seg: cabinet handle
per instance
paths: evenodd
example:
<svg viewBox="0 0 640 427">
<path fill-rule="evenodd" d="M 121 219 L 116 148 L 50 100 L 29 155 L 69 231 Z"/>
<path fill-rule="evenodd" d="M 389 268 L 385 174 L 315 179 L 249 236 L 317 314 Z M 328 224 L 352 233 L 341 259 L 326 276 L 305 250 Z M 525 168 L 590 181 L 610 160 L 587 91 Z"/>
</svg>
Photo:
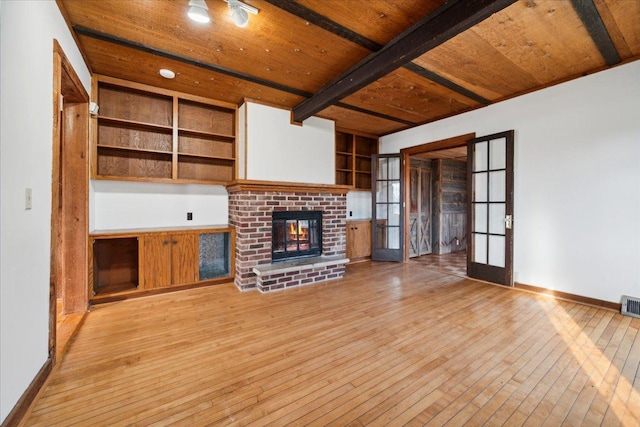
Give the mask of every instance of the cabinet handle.
<svg viewBox="0 0 640 427">
<path fill-rule="evenodd" d="M 177 239 L 176 241 L 175 239 L 173 242 L 174 245 L 178 243 Z"/>
<path fill-rule="evenodd" d="M 164 242 L 163 240 L 163 245 L 166 245 L 170 243 L 168 242 L 170 241 L 166 240 Z"/>
</svg>

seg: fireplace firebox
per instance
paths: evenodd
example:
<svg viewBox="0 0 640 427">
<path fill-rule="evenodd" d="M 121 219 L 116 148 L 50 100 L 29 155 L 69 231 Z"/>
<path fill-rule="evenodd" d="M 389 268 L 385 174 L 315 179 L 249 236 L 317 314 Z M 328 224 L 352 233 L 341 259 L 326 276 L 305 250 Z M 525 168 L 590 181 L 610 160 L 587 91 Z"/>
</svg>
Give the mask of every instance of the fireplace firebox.
<svg viewBox="0 0 640 427">
<path fill-rule="evenodd" d="M 274 211 L 272 214 L 272 262 L 288 260 L 305 257 L 322 255 L 322 211 Z"/>
</svg>

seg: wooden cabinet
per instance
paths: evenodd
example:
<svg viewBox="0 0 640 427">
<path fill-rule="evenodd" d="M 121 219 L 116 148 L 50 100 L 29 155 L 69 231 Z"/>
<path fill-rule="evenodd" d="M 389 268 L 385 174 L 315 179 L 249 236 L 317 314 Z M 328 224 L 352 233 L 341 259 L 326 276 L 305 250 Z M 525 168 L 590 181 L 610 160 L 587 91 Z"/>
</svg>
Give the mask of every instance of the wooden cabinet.
<svg viewBox="0 0 640 427">
<path fill-rule="evenodd" d="M 196 227 L 184 227 L 169 229 L 147 229 L 104 231 L 97 231 L 90 234 L 89 267 L 89 281 L 91 302 L 103 302 L 126 298 L 133 296 L 198 285 L 202 283 L 219 283 L 233 280 L 234 251 L 235 237 L 234 228 L 226 226 Z"/>
<path fill-rule="evenodd" d="M 144 273 L 142 283 L 142 289 L 150 289 L 169 286 L 177 284 L 192 283 L 198 281 L 198 237 L 196 233 L 181 234 L 160 233 L 156 234 L 148 234 L 142 238 Z"/>
<path fill-rule="evenodd" d="M 347 221 L 346 248 L 347 257 L 352 261 L 356 261 L 371 256 L 371 220 L 355 220 L 353 221 Z"/>
<path fill-rule="evenodd" d="M 222 184 L 235 179 L 235 149 L 236 109 L 235 105 L 98 75 L 94 77 L 93 99 L 99 106 L 99 115 L 92 118 L 92 178 L 170 182 L 197 182 Z"/>
<path fill-rule="evenodd" d="M 335 136 L 336 158 L 336 184 L 341 185 L 349 185 L 358 190 L 371 190 L 371 155 L 377 154 L 378 140 L 376 136 L 342 129 L 338 129 Z"/>
</svg>

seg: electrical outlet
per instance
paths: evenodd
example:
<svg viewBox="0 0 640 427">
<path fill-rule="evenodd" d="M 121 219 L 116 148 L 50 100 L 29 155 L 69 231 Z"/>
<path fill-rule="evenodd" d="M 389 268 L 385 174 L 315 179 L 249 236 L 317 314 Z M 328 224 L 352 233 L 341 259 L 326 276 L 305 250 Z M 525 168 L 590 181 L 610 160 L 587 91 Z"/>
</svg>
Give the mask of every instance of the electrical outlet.
<svg viewBox="0 0 640 427">
<path fill-rule="evenodd" d="M 349 217 L 352 217 L 353 216 L 353 212 L 351 211 L 349 211 Z"/>
<path fill-rule="evenodd" d="M 193 220 L 193 213 L 191 212 L 187 212 L 187 220 L 189 221 Z"/>
<path fill-rule="evenodd" d="M 32 209 L 32 189 L 30 188 L 26 188 L 25 191 L 25 210 L 29 210 Z"/>
</svg>

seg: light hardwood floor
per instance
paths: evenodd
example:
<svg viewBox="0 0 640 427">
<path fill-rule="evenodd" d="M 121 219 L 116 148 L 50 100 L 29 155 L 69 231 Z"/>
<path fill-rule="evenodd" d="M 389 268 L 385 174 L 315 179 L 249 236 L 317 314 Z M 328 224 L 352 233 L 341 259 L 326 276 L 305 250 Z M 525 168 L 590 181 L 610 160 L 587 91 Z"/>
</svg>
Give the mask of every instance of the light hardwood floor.
<svg viewBox="0 0 640 427">
<path fill-rule="evenodd" d="M 63 314 L 63 304 L 62 299 L 58 298 L 56 302 L 57 315 L 56 316 L 56 360 L 60 360 L 68 348 L 72 338 L 83 319 L 85 313 Z"/>
<path fill-rule="evenodd" d="M 638 426 L 640 422 L 640 321 L 614 312 L 477 282 L 434 271 L 415 263 L 407 264 L 366 262 L 349 266 L 344 279 L 266 295 L 255 292 L 239 293 L 231 284 L 190 290 L 98 306 L 91 311 L 69 349 L 52 374 L 24 425 L 32 426 L 105 425 L 312 425 L 425 425 Z"/>
</svg>

